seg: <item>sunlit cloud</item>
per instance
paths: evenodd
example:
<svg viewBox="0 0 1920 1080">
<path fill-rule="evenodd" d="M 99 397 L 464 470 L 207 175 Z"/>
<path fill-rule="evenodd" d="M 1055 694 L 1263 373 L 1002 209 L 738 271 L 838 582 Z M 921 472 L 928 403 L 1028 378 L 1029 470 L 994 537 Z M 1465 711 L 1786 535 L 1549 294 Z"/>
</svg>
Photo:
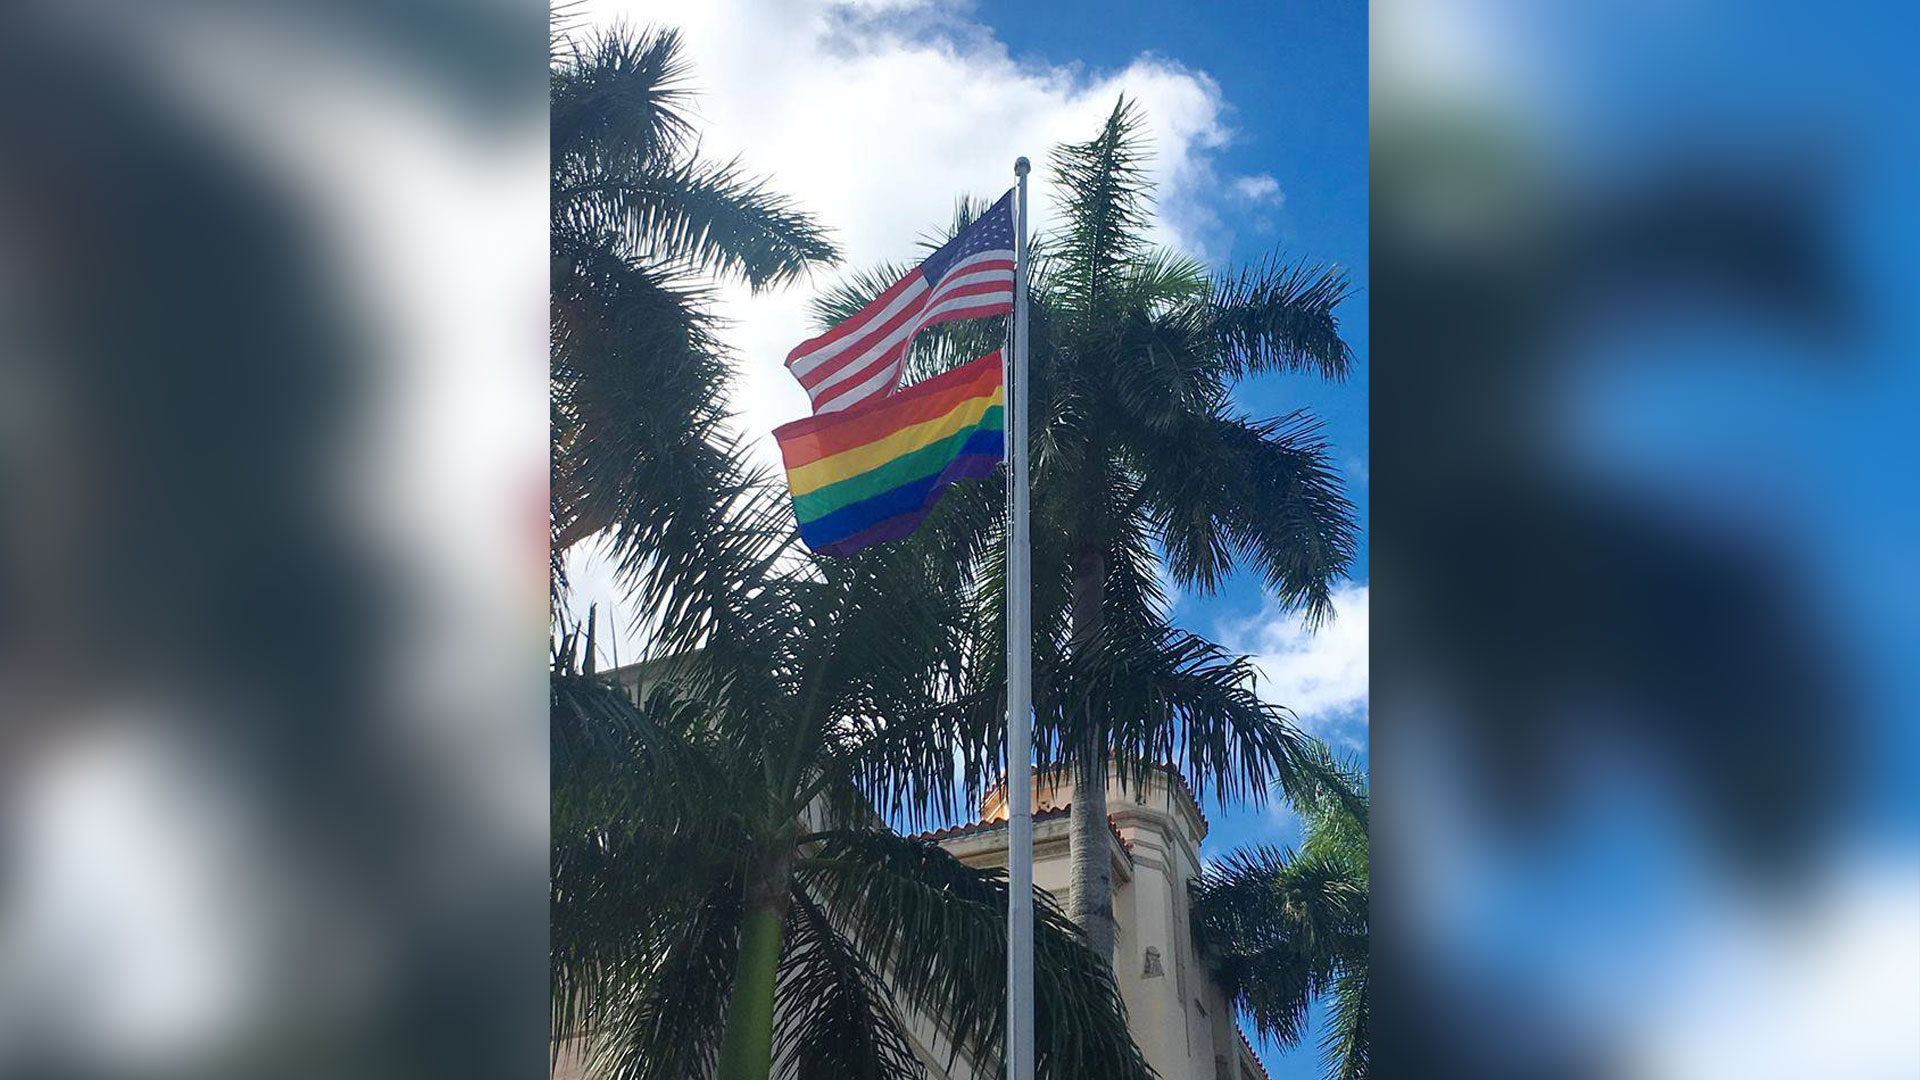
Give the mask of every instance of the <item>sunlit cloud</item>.
<svg viewBox="0 0 1920 1080">
<path fill-rule="evenodd" d="M 1308 631 L 1298 613 L 1286 612 L 1271 603 L 1253 618 L 1226 621 L 1220 628 L 1218 639 L 1226 648 L 1249 655 L 1259 676 L 1258 690 L 1262 698 L 1291 710 L 1305 729 L 1334 744 L 1336 750 L 1359 751 L 1365 750 L 1369 699 L 1369 586 L 1353 583 L 1334 591 L 1334 616 L 1316 632 Z"/>
</svg>

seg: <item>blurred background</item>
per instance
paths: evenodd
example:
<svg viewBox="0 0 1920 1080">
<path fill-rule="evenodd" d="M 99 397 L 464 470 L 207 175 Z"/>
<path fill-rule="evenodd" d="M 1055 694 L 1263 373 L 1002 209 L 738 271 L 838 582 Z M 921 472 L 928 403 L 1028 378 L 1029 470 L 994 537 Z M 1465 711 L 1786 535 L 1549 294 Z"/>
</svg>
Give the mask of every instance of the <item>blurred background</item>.
<svg viewBox="0 0 1920 1080">
<path fill-rule="evenodd" d="M 546 1059 L 545 390 L 545 7 L 487 2 L 64 2 L 8 4 L 0 15 L 0 651 L 0 1077 L 539 1075 Z"/>
<path fill-rule="evenodd" d="M 1371 6 L 1374 710 L 1376 1047 L 1382 1075 L 1509 1077 L 1916 1077 L 1920 1068 L 1920 672 L 1916 667 L 1916 365 L 1912 295 L 1911 10 L 1884 5 L 1565 3 L 1378 0 Z"/>
</svg>

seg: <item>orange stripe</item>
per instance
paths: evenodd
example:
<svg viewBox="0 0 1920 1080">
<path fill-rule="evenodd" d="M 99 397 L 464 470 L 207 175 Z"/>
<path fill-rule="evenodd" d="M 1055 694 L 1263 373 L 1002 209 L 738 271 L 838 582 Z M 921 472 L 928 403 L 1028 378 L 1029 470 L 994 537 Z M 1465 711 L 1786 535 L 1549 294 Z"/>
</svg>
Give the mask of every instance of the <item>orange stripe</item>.
<svg viewBox="0 0 1920 1080">
<path fill-rule="evenodd" d="M 964 400 L 995 394 L 1001 383 L 1000 354 L 994 353 L 854 409 L 806 418 L 777 428 L 774 432 L 789 470 L 886 437 L 905 427 L 945 415 Z"/>
<path fill-rule="evenodd" d="M 964 429 L 978 427 L 986 414 L 1004 404 L 997 386 L 990 394 L 962 399 L 949 413 L 923 422 L 904 426 L 882 438 L 802 465 L 789 465 L 787 469 L 789 488 L 795 496 L 800 496 L 876 469 L 904 455 L 910 454 L 949 437 Z"/>
</svg>

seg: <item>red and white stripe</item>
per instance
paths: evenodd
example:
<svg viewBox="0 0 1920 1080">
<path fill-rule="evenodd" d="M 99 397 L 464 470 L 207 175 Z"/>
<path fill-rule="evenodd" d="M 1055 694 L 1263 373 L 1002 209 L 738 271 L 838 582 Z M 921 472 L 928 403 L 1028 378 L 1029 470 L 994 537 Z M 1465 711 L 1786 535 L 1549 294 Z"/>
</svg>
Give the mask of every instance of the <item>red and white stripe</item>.
<svg viewBox="0 0 1920 1080">
<path fill-rule="evenodd" d="M 907 348 L 919 330 L 950 320 L 988 316 L 1010 312 L 1013 298 L 1014 253 L 1006 250 L 982 251 L 952 265 L 931 288 L 918 268 L 835 328 L 794 348 L 785 363 L 809 394 L 816 415 L 847 409 L 891 392 L 898 385 Z"/>
</svg>

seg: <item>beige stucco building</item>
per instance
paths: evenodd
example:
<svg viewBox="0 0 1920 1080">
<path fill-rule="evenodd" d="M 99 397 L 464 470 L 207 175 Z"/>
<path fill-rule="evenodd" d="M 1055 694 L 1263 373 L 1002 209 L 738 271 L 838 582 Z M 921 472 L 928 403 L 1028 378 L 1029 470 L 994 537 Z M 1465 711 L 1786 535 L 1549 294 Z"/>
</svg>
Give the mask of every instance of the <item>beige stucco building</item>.
<svg viewBox="0 0 1920 1080">
<path fill-rule="evenodd" d="M 1199 872 L 1199 846 L 1209 824 L 1184 782 L 1158 771 L 1143 788 L 1110 781 L 1108 796 L 1116 929 L 1114 967 L 1134 1038 L 1162 1080 L 1264 1080 L 1266 1074 L 1241 1033 L 1230 1004 L 1202 966 L 1190 929 L 1188 884 Z M 1033 882 L 1065 906 L 1069 879 L 1069 783 L 1042 778 L 1035 781 Z M 983 801 L 978 822 L 925 834 L 968 865 L 1004 867 L 1008 861 L 1004 791 L 996 789 Z M 953 1080 L 978 1080 L 963 1064 L 951 1074 L 945 1071 L 946 1047 L 921 1021 L 910 1025 L 931 1076 Z"/>
</svg>

